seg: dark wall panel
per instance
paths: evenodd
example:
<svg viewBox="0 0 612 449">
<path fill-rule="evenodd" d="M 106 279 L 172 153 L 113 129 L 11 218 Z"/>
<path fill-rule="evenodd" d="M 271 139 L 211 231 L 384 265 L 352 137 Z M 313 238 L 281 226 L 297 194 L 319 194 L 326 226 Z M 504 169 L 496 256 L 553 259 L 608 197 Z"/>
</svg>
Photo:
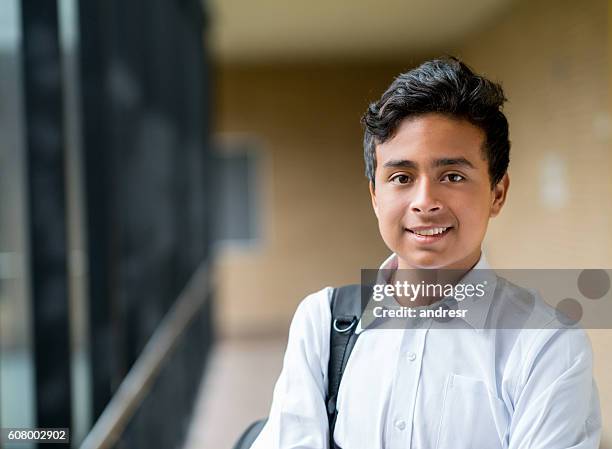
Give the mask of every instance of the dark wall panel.
<svg viewBox="0 0 612 449">
<path fill-rule="evenodd" d="M 208 259 L 211 238 L 209 189 L 210 155 L 208 142 L 210 91 L 209 64 L 203 42 L 205 22 L 201 1 L 193 0 L 80 0 L 80 14 L 83 133 L 89 253 L 88 260 L 93 270 L 90 282 L 91 359 L 94 385 L 94 420 L 99 416 L 115 390 L 198 266 Z M 156 438 L 176 438 L 172 419 L 187 420 L 211 337 L 210 326 L 204 319 L 194 322 L 177 347 L 174 362 L 167 367 L 123 438 L 125 447 L 173 447 L 157 444 Z M 165 419 L 168 425 L 162 428 L 153 424 L 162 419 L 159 411 L 174 407 L 176 417 Z"/>
</svg>

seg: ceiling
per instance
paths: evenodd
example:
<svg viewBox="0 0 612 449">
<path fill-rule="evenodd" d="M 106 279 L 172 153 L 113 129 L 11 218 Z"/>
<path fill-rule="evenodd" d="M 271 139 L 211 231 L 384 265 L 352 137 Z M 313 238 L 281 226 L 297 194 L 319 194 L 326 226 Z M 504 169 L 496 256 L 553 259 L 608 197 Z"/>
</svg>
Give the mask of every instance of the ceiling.
<svg viewBox="0 0 612 449">
<path fill-rule="evenodd" d="M 377 1 L 355 0 L 211 0 L 208 4 L 211 29 L 210 37 L 213 54 L 224 61 L 234 62 L 344 58 L 387 58 L 398 52 L 404 54 L 422 54 L 432 51 L 444 51 L 464 36 L 501 14 L 513 0 L 381 0 Z"/>
</svg>

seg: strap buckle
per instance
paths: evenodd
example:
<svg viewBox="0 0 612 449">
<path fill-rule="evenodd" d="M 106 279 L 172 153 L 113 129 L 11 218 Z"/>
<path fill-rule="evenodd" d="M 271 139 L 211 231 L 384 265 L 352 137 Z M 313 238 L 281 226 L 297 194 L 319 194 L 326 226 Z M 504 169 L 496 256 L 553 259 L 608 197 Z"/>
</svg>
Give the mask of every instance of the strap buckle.
<svg viewBox="0 0 612 449">
<path fill-rule="evenodd" d="M 349 317 L 343 317 L 334 319 L 333 323 L 333 327 L 336 332 L 341 333 L 345 333 L 351 330 L 357 323 L 357 317 L 353 316 L 352 315 L 350 323 L 345 327 L 340 328 L 338 325 L 339 322 L 345 323 Z"/>
</svg>

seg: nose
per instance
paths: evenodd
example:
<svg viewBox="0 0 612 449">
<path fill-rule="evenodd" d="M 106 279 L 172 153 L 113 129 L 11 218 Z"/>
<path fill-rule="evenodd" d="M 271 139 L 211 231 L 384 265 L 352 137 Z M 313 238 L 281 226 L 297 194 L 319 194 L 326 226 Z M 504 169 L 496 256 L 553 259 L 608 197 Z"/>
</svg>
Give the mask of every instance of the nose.
<svg viewBox="0 0 612 449">
<path fill-rule="evenodd" d="M 415 196 L 413 198 L 411 202 L 410 209 L 416 213 L 433 213 L 442 210 L 442 203 L 437 198 L 435 194 L 435 188 L 429 180 L 424 179 L 417 183 L 413 191 Z"/>
</svg>

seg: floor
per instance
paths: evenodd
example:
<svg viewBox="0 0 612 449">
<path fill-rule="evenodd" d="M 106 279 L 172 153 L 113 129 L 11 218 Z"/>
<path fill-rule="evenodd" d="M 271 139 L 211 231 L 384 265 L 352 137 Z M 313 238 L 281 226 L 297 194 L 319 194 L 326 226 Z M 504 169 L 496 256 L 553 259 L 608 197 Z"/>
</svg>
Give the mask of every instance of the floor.
<svg viewBox="0 0 612 449">
<path fill-rule="evenodd" d="M 193 419 L 184 449 L 231 449 L 243 431 L 254 421 L 268 415 L 274 385 L 282 367 L 282 360 L 286 344 L 286 338 L 280 339 L 250 340 L 229 340 L 218 343 L 212 353 L 209 369 L 201 386 L 196 403 Z"/>
</svg>

